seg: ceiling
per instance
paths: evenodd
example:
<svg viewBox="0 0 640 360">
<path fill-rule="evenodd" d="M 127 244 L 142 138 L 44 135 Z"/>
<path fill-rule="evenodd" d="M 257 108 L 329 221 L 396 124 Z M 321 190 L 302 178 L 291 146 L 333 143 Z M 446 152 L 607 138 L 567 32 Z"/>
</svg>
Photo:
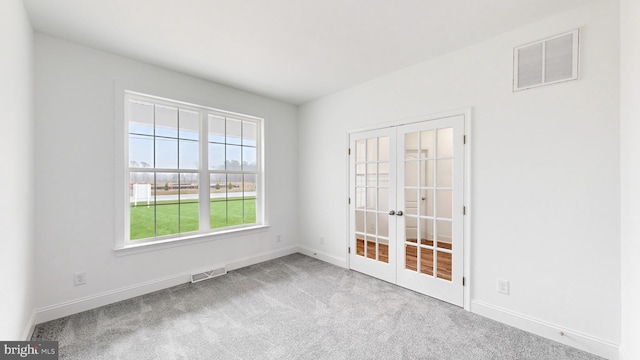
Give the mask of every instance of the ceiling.
<svg viewBox="0 0 640 360">
<path fill-rule="evenodd" d="M 104 50 L 294 104 L 301 104 L 464 47 L 561 11 L 585 4 L 585 0 L 269 0 L 23 0 L 35 30 Z"/>
</svg>

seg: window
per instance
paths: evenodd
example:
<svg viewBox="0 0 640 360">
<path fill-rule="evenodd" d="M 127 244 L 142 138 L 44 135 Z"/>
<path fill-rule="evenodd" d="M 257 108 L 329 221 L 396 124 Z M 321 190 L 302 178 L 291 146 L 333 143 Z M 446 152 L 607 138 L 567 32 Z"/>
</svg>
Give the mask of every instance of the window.
<svg viewBox="0 0 640 360">
<path fill-rule="evenodd" d="M 261 145 L 262 119 L 125 91 L 125 118 L 128 139 L 125 154 L 127 158 L 126 187 L 130 198 L 125 213 L 125 245 L 160 239 L 170 239 L 244 228 L 263 224 L 261 188 Z"/>
</svg>

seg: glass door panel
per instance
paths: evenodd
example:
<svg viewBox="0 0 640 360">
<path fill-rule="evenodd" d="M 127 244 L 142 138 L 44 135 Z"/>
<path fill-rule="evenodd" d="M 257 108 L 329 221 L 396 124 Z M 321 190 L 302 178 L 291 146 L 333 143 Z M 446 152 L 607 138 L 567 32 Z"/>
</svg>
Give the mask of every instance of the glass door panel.
<svg viewBox="0 0 640 360">
<path fill-rule="evenodd" d="M 351 138 L 351 149 L 356 152 L 350 157 L 351 163 L 351 183 L 352 215 L 355 220 L 351 226 L 351 240 L 350 264 L 351 268 L 395 283 L 395 246 L 392 242 L 395 237 L 396 228 L 395 221 L 390 221 L 390 204 L 395 205 L 395 152 L 395 129 L 384 129 L 358 134 Z"/>
<path fill-rule="evenodd" d="M 463 117 L 455 117 L 402 126 L 398 130 L 399 157 L 402 163 L 398 165 L 398 200 L 404 208 L 404 216 L 398 218 L 399 236 L 397 240 L 399 261 L 398 265 L 397 284 L 462 306 L 463 290 L 461 282 L 462 272 L 462 206 L 463 132 Z"/>
</svg>

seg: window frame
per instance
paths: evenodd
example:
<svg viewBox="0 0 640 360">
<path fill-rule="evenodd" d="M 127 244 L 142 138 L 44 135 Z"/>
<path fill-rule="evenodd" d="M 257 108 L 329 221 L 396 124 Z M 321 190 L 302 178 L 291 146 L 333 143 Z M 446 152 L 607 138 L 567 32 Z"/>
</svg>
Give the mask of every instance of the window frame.
<svg viewBox="0 0 640 360">
<path fill-rule="evenodd" d="M 227 237 L 268 226 L 265 211 L 266 207 L 264 165 L 265 161 L 264 152 L 264 118 L 161 97 L 123 89 L 122 103 L 120 109 L 122 115 L 120 124 L 122 125 L 123 175 L 119 188 L 123 190 L 124 200 L 124 207 L 120 217 L 123 227 L 116 246 L 116 250 L 121 249 L 136 248 L 147 245 L 180 242 L 187 240 L 217 238 L 219 234 Z M 183 169 L 178 168 L 174 169 L 150 167 L 142 171 L 141 168 L 131 167 L 129 160 L 129 131 L 130 109 L 129 105 L 132 100 L 144 103 L 177 108 L 198 113 L 199 123 L 199 166 L 197 170 Z M 131 172 L 148 172 L 153 173 L 157 171 L 164 172 L 193 173 L 198 174 L 198 199 L 199 229 L 194 231 L 130 240 L 130 176 Z M 250 122 L 256 124 L 256 170 L 229 170 L 209 169 L 208 153 L 209 149 L 209 115 Z M 256 174 L 256 219 L 255 223 L 212 228 L 210 222 L 210 177 L 213 173 L 236 174 Z M 116 213 L 119 212 L 116 206 Z"/>
</svg>

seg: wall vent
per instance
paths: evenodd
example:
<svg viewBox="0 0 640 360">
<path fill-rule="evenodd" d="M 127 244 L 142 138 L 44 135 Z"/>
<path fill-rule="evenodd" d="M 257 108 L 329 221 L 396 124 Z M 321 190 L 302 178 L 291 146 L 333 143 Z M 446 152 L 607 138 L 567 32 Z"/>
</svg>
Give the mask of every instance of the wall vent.
<svg viewBox="0 0 640 360">
<path fill-rule="evenodd" d="M 195 273 L 191 275 L 191 283 L 194 283 L 209 279 L 223 275 L 227 273 L 226 267 L 217 267 L 219 268 L 214 268 Z"/>
<path fill-rule="evenodd" d="M 513 90 L 516 91 L 528 89 L 540 86 L 578 79 L 579 41 L 579 28 L 575 30 L 521 46 L 514 48 L 514 73 Z"/>
</svg>

